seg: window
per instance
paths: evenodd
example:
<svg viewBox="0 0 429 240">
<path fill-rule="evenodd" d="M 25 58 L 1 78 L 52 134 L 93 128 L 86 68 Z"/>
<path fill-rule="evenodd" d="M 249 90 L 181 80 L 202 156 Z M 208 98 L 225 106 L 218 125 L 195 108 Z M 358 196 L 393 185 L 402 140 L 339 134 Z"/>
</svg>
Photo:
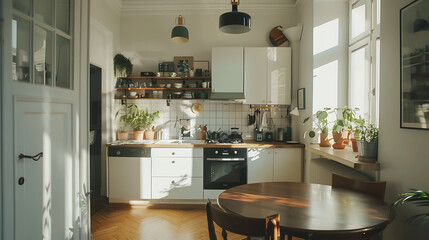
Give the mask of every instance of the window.
<svg viewBox="0 0 429 240">
<path fill-rule="evenodd" d="M 71 0 L 13 0 L 12 39 L 12 76 L 13 80 L 30 83 L 72 89 L 72 53 L 71 16 Z"/>
<path fill-rule="evenodd" d="M 349 106 L 353 108 L 356 107 L 360 109 L 360 114 L 366 119 L 371 122 L 378 123 L 378 117 L 380 69 L 380 8 L 381 0 L 350 0 L 350 25 L 349 66 Z"/>
</svg>

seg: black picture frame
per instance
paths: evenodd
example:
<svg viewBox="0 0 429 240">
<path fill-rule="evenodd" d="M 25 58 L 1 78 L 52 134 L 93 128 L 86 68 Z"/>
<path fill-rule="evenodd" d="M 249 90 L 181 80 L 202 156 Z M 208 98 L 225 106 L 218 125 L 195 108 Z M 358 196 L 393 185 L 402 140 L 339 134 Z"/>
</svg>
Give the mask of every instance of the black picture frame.
<svg viewBox="0 0 429 240">
<path fill-rule="evenodd" d="M 305 88 L 301 88 L 297 89 L 297 105 L 298 109 L 302 110 L 306 108 L 305 95 Z"/>
<path fill-rule="evenodd" d="M 400 9 L 400 127 L 403 128 L 429 130 L 429 1 L 420 0 L 416 0 Z"/>
</svg>

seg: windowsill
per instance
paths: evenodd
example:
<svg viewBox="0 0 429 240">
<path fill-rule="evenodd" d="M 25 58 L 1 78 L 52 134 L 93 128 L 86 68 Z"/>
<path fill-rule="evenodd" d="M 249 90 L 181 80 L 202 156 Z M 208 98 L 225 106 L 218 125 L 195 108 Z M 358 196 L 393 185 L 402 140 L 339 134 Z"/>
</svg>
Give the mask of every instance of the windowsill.
<svg viewBox="0 0 429 240">
<path fill-rule="evenodd" d="M 331 147 L 321 147 L 317 144 L 310 144 L 312 145 L 307 145 L 305 149 L 310 151 L 323 157 L 334 161 L 349 167 L 360 170 L 367 170 L 376 171 L 380 170 L 380 162 L 370 163 L 362 162 L 357 159 L 357 153 L 352 151 L 352 148 L 347 146 L 345 149 L 334 149 Z"/>
</svg>

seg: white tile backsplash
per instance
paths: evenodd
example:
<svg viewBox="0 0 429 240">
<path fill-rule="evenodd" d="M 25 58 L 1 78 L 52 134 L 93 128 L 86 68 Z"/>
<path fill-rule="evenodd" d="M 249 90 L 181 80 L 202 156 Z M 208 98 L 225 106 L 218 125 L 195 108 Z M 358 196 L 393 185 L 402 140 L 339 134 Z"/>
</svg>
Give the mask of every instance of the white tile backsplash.
<svg viewBox="0 0 429 240">
<path fill-rule="evenodd" d="M 168 107 L 165 100 L 129 100 L 129 104 L 134 103 L 141 107 L 146 107 L 150 112 L 159 111 L 160 113 L 160 118 L 156 124 L 156 129 L 158 130 L 162 129 L 164 138 L 167 139 L 173 139 L 178 138 L 180 132 L 179 128 L 174 128 L 175 121 L 177 116 L 181 119 L 191 119 L 191 139 L 199 139 L 200 135 L 198 131 L 198 126 L 207 124 L 209 130 L 214 131 L 220 128 L 229 133 L 232 127 L 238 127 L 240 132 L 243 132 L 243 139 L 254 139 L 254 125 L 250 126 L 247 125 L 248 119 L 248 114 L 255 112 L 249 109 L 249 105 L 238 103 L 225 103 L 219 102 L 190 100 L 178 101 L 171 101 Z M 272 116 L 275 129 L 281 127 L 287 127 L 286 108 L 276 108 L 272 110 Z M 203 107 L 203 111 L 198 115 L 192 112 L 191 108 L 194 103 L 200 103 Z"/>
</svg>

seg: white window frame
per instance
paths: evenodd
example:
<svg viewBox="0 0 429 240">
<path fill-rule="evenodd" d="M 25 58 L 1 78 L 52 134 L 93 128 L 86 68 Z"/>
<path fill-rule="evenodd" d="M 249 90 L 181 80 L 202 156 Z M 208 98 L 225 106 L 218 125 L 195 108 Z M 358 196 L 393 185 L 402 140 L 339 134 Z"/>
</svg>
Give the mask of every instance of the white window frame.
<svg viewBox="0 0 429 240">
<path fill-rule="evenodd" d="M 379 116 L 378 118 L 379 90 L 379 82 L 376 81 L 379 79 L 377 68 L 377 56 L 376 47 L 377 39 L 380 39 L 380 24 L 377 24 L 377 16 L 379 8 L 382 0 L 350 0 L 349 3 L 349 77 L 348 101 L 351 102 L 351 91 L 352 91 L 350 82 L 351 80 L 351 53 L 363 47 L 367 44 L 369 47 L 370 54 L 369 65 L 368 83 L 369 85 L 367 98 L 368 96 L 369 110 L 369 116 L 366 117 L 368 121 L 378 124 Z M 352 10 L 354 6 L 361 6 L 362 4 L 366 4 L 366 14 L 367 18 L 365 23 L 367 30 L 354 38 L 352 38 Z"/>
</svg>

